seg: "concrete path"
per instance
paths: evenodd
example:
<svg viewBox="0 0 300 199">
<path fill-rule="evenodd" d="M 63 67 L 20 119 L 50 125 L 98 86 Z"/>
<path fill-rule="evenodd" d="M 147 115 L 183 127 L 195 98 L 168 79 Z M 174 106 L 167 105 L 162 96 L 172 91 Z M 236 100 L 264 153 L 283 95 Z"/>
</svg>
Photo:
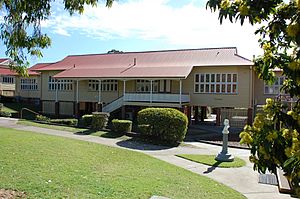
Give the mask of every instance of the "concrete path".
<svg viewBox="0 0 300 199">
<path fill-rule="evenodd" d="M 131 150 L 138 151 L 149 155 L 172 164 L 186 169 L 197 174 L 206 176 L 226 185 L 241 193 L 250 199 L 282 199 L 293 198 L 287 194 L 279 194 L 277 186 L 262 184 L 258 183 L 258 173 L 253 171 L 252 166 L 253 166 L 248 160 L 249 150 L 237 149 L 230 148 L 229 152 L 235 156 L 245 160 L 248 164 L 244 167 L 240 168 L 217 168 L 189 161 L 175 156 L 177 154 L 210 154 L 215 155 L 221 151 L 221 147 L 212 145 L 195 142 L 189 142 L 187 146 L 182 146 L 170 148 L 147 144 L 143 144 L 128 140 L 112 139 L 99 137 L 88 135 L 79 135 L 69 132 L 55 130 L 29 126 L 18 125 L 16 119 L 0 118 L 0 126 L 16 129 L 64 137 L 96 143 Z"/>
</svg>

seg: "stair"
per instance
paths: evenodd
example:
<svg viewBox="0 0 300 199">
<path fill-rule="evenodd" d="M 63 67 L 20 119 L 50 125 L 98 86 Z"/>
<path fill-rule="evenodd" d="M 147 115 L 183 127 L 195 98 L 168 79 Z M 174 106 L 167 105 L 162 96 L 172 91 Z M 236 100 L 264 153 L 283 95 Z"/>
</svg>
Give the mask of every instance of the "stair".
<svg viewBox="0 0 300 199">
<path fill-rule="evenodd" d="M 124 103 L 124 101 L 123 96 L 119 98 L 104 106 L 102 109 L 103 112 L 107 112 L 110 113 L 122 107 Z"/>
</svg>

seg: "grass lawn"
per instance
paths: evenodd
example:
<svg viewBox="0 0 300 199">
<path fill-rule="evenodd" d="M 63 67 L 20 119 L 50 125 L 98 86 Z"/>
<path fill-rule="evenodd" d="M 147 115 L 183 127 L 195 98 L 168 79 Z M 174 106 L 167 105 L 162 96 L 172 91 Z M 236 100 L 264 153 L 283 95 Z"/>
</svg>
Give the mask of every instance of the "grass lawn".
<svg viewBox="0 0 300 199">
<path fill-rule="evenodd" d="M 8 112 L 12 113 L 13 114 L 20 113 L 21 109 L 23 108 L 27 108 L 36 112 L 38 112 L 39 111 L 38 106 L 35 105 L 31 103 L 26 103 L 8 102 L 0 102 L 4 105 L 3 106 L 2 110 Z M 24 111 L 23 116 L 23 118 L 32 119 L 36 118 L 35 117 L 35 114 L 31 113 L 27 111 Z"/>
<path fill-rule="evenodd" d="M 149 198 L 153 195 L 160 195 L 172 198 L 246 198 L 239 193 L 223 185 L 203 176 L 198 175 L 156 159 L 141 153 L 109 147 L 97 144 L 64 138 L 33 133 L 4 128 L 0 128 L 0 149 L 1 153 L 0 164 L 0 188 L 9 189 L 14 189 L 20 191 L 25 191 L 28 198 L 145 198 Z"/>
<path fill-rule="evenodd" d="M 118 134 L 108 131 L 93 131 L 89 129 L 85 128 L 81 128 L 68 126 L 63 126 L 52 124 L 45 124 L 32 121 L 28 120 L 20 120 L 16 123 L 18 124 L 28 126 L 32 126 L 51 129 L 57 130 L 66 131 L 78 134 L 83 134 L 97 136 L 108 138 L 114 138 L 127 139 L 128 137 L 124 135 Z"/>
<path fill-rule="evenodd" d="M 196 162 L 211 166 L 219 167 L 224 168 L 241 167 L 245 166 L 246 164 L 247 163 L 243 160 L 239 158 L 235 157 L 234 161 L 232 162 L 224 162 L 216 161 L 215 158 L 217 156 L 211 155 L 206 155 L 188 154 L 182 154 L 180 155 L 176 155 L 179 157 Z"/>
</svg>

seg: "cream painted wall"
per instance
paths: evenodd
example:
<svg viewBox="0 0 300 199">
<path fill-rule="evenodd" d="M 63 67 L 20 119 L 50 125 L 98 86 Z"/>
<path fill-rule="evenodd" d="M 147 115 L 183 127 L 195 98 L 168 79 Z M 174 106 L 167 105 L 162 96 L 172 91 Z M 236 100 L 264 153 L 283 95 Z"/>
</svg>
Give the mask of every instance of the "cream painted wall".
<svg viewBox="0 0 300 199">
<path fill-rule="evenodd" d="M 62 115 L 74 115 L 74 103 L 72 102 L 59 102 L 59 114 Z"/>
<path fill-rule="evenodd" d="M 242 108 L 240 107 L 246 108 L 251 106 L 251 88 L 250 84 L 251 74 L 250 66 L 228 66 L 220 67 L 222 66 L 216 67 L 211 66 L 209 67 L 194 67 L 187 79 L 183 80 L 183 92 L 190 94 L 191 101 L 191 105 L 207 106 L 216 107 L 231 107 Z M 218 94 L 210 93 L 212 94 L 198 93 L 194 93 L 194 78 L 196 73 L 238 73 L 238 79 L 237 94 Z"/>
<path fill-rule="evenodd" d="M 274 98 L 278 95 L 276 94 L 264 94 L 264 85 L 265 85 L 263 80 L 259 79 L 257 74 L 255 74 L 254 81 L 254 103 L 260 105 L 266 104 L 265 103 L 266 99 L 269 98 Z M 277 76 L 281 76 L 282 74 L 282 72 L 278 72 L 279 71 L 275 72 L 276 77 Z"/>
<path fill-rule="evenodd" d="M 16 79 L 16 94 L 14 95 L 24 98 L 41 98 L 41 83 L 40 76 L 30 76 L 26 78 L 30 79 L 36 79 L 38 86 L 37 90 L 21 90 L 21 77 L 17 76 Z"/>
<path fill-rule="evenodd" d="M 42 87 L 41 100 L 55 100 L 55 95 L 56 91 L 54 90 L 49 90 L 48 85 L 49 76 L 53 76 L 59 72 L 61 71 L 44 71 L 46 72 L 42 72 L 41 77 Z M 58 91 L 58 101 L 74 101 L 75 99 L 74 91 L 76 90 L 75 84 L 73 81 L 73 89 L 69 91 Z"/>
<path fill-rule="evenodd" d="M 0 74 L 0 94 L 3 95 L 12 96 L 11 93 L 14 94 L 16 85 L 15 86 L 15 82 L 14 84 L 10 84 L 4 83 L 2 81 L 2 77 Z M 5 91 L 11 91 L 9 92 L 3 92 Z"/>
<path fill-rule="evenodd" d="M 182 92 L 185 94 L 190 94 L 191 98 L 191 105 L 209 106 L 216 107 L 244 107 L 246 108 L 251 106 L 251 83 L 250 85 L 251 73 L 250 66 L 225 66 L 223 67 L 194 67 L 191 73 L 188 78 L 182 81 Z M 238 94 L 202 94 L 194 93 L 194 75 L 197 73 L 238 73 Z M 89 91 L 88 86 L 88 80 L 79 80 L 79 102 L 98 102 L 98 91 Z M 46 71 L 41 74 L 42 88 L 42 100 L 55 100 L 55 91 L 48 91 L 48 82 L 49 76 L 52 76 L 56 74 L 61 71 Z M 101 101 L 105 103 L 109 103 L 114 100 L 123 95 L 123 82 L 121 79 L 118 83 L 118 91 L 114 92 L 101 92 Z M 58 91 L 58 101 L 68 101 L 72 102 L 76 101 L 76 80 L 73 83 L 73 91 Z M 136 80 L 126 80 L 126 92 L 136 92 Z M 171 80 L 171 93 L 179 93 L 179 81 L 175 80 Z"/>
<path fill-rule="evenodd" d="M 53 101 L 43 101 L 42 103 L 42 107 L 43 113 L 50 114 L 55 114 L 55 102 Z"/>
</svg>

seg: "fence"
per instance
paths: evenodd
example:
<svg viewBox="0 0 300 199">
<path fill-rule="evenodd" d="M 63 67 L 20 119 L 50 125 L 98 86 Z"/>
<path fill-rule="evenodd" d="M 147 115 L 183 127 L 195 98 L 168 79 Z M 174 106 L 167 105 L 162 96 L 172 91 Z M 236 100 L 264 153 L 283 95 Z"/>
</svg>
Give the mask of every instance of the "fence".
<svg viewBox="0 0 300 199">
<path fill-rule="evenodd" d="M 248 122 L 248 117 L 251 117 L 252 120 L 252 116 L 248 114 L 250 113 L 249 109 L 243 108 L 236 108 L 234 109 L 221 109 L 220 112 L 220 120 L 223 121 L 225 120 L 223 119 L 229 119 L 230 123 L 230 126 L 235 127 L 244 127 Z"/>
</svg>

